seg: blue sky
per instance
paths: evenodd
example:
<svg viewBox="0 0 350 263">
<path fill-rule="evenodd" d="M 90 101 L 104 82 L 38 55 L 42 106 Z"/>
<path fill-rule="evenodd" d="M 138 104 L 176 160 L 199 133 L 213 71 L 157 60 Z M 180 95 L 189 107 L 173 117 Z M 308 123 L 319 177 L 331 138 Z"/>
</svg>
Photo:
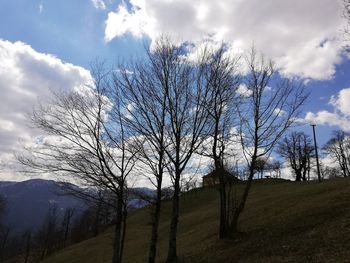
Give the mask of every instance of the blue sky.
<svg viewBox="0 0 350 263">
<path fill-rule="evenodd" d="M 27 43 L 34 49 L 39 52 L 54 54 L 59 58 L 65 61 L 88 68 L 91 61 L 97 57 L 104 59 L 112 60 L 120 57 L 127 58 L 142 46 L 142 41 L 124 37 L 112 43 L 106 43 L 104 40 L 104 32 L 105 22 L 108 10 L 104 10 L 96 9 L 91 1 L 83 0 L 79 0 L 71 1 L 67 0 L 59 1 L 35 1 L 17 0 L 15 1 L 0 1 L 0 15 L 1 19 L 0 30 L 0 37 L 11 42 L 20 41 Z M 115 1 L 111 7 L 116 8 L 119 2 Z"/>
<path fill-rule="evenodd" d="M 299 128 L 311 134 L 310 122 L 316 123 L 320 146 L 326 142 L 334 129 L 343 129 L 350 132 L 350 60 L 343 50 L 344 38 L 342 31 L 346 23 L 342 17 L 342 5 L 340 0 L 266 0 L 224 0 L 220 1 L 204 0 L 129 0 L 122 1 L 112 0 L 29 0 L 0 0 L 0 58 L 2 62 L 0 66 L 0 90 L 3 101 L 0 107 L 0 165 L 10 162 L 14 150 L 18 149 L 18 141 L 26 142 L 38 133 L 25 128 L 25 114 L 31 110 L 37 99 L 48 94 L 49 90 L 71 85 L 79 85 L 89 78 L 89 64 L 97 58 L 106 60 L 110 64 L 136 57 L 142 56 L 145 47 L 163 33 L 171 34 L 179 41 L 186 41 L 194 44 L 194 51 L 204 41 L 225 41 L 230 44 L 233 52 L 243 52 L 253 44 L 259 50 L 274 60 L 281 74 L 290 77 L 298 78 L 306 83 L 306 88 L 311 94 L 301 118 L 305 119 L 305 124 Z M 11 172 L 3 172 L 5 178 L 11 178 Z"/>
</svg>

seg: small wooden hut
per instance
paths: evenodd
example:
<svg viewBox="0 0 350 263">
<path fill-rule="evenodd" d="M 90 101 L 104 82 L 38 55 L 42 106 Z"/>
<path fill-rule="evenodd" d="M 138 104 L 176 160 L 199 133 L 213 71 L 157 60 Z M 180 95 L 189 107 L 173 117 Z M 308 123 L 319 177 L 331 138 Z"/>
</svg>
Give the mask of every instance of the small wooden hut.
<svg viewBox="0 0 350 263">
<path fill-rule="evenodd" d="M 219 184 L 219 176 L 223 176 L 226 182 L 236 182 L 241 181 L 239 178 L 232 173 L 229 172 L 225 170 L 219 170 L 217 171 L 213 171 L 206 175 L 202 177 L 202 183 L 203 187 L 212 187 Z"/>
</svg>

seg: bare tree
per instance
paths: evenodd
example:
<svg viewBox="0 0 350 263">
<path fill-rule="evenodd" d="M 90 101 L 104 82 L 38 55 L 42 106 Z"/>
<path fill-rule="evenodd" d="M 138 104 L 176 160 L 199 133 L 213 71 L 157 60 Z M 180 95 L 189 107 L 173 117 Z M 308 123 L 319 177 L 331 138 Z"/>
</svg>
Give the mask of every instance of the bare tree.
<svg viewBox="0 0 350 263">
<path fill-rule="evenodd" d="M 114 215 L 113 211 L 115 211 L 117 207 L 115 201 L 115 193 L 107 189 L 101 187 L 87 188 L 82 188 L 68 182 L 61 182 L 61 190 L 57 193 L 60 195 L 70 195 L 82 200 L 86 205 L 89 212 L 88 214 L 94 215 L 93 221 L 93 225 L 92 230 L 93 236 L 98 236 L 99 232 L 101 226 L 106 226 L 111 222 Z M 128 192 L 125 196 L 126 199 L 129 194 Z M 126 190 L 129 192 L 129 189 Z"/>
<path fill-rule="evenodd" d="M 167 116 L 165 122 L 165 135 L 167 146 L 165 149 L 165 153 L 167 161 L 167 170 L 171 177 L 173 183 L 174 191 L 172 202 L 172 207 L 169 237 L 169 245 L 167 258 L 167 262 L 173 262 L 177 260 L 177 231 L 179 215 L 179 208 L 180 182 L 184 172 L 191 157 L 205 139 L 208 132 L 208 112 L 204 106 L 208 103 L 208 87 L 205 83 L 200 67 L 197 63 L 192 63 L 184 58 L 183 49 L 172 44 L 162 48 L 163 63 L 169 75 L 165 88 L 166 112 Z"/>
<path fill-rule="evenodd" d="M 310 158 L 312 158 L 315 150 L 312 144 L 311 138 L 303 132 L 294 132 L 287 136 L 278 144 L 278 148 L 277 152 L 282 156 L 288 161 L 296 176 L 295 181 L 307 181 L 308 177 L 306 175 L 310 173 Z"/>
<path fill-rule="evenodd" d="M 28 263 L 30 259 L 32 247 L 33 247 L 32 234 L 33 233 L 29 230 L 28 230 L 24 232 L 22 236 L 22 254 L 24 259 L 24 263 Z"/>
<path fill-rule="evenodd" d="M 1 218 L 2 217 L 6 207 L 6 201 L 4 197 L 0 194 L 0 220 Z"/>
<path fill-rule="evenodd" d="M 0 227 L 0 262 L 4 262 L 6 257 L 6 252 L 8 244 L 10 237 L 10 230 L 11 230 L 8 226 L 2 225 Z"/>
<path fill-rule="evenodd" d="M 130 65 L 130 69 L 122 68 L 114 76 L 115 83 L 122 88 L 126 103 L 130 106 L 126 108 L 125 121 L 129 128 L 136 132 L 135 140 L 140 147 L 140 157 L 141 169 L 143 173 L 156 188 L 156 195 L 154 200 L 150 200 L 152 205 L 151 222 L 152 227 L 149 248 L 148 262 L 155 262 L 157 246 L 159 221 L 162 197 L 162 186 L 165 169 L 165 149 L 167 144 L 166 140 L 167 102 L 167 91 L 173 79 L 175 72 L 172 64 L 173 60 L 179 55 L 177 50 L 165 36 L 157 41 L 155 48 L 151 51 L 147 51 L 147 56 L 146 60 Z"/>
<path fill-rule="evenodd" d="M 256 163 L 256 167 L 255 169 L 258 175 L 257 177 L 259 180 L 259 176 L 260 174 L 260 179 L 263 179 L 264 175 L 264 171 L 267 169 L 268 165 L 268 160 L 265 158 L 263 158 L 259 157 L 261 158 L 257 158 Z"/>
<path fill-rule="evenodd" d="M 62 227 L 62 245 L 64 249 L 66 247 L 69 236 L 71 229 L 72 219 L 74 215 L 75 209 L 71 207 L 70 207 L 66 209 L 64 215 L 63 214 Z"/>
<path fill-rule="evenodd" d="M 286 130 L 292 125 L 299 113 L 300 109 L 307 97 L 304 92 L 303 86 L 288 79 L 282 79 L 276 83 L 274 89 L 269 86 L 274 76 L 276 76 L 272 61 L 266 61 L 263 56 L 259 57 L 253 48 L 250 54 L 246 59 L 249 70 L 245 83 L 247 91 L 244 95 L 245 99 L 241 103 L 237 105 L 237 111 L 240 117 L 239 131 L 244 155 L 248 165 L 248 178 L 240 200 L 234 212 L 232 223 L 232 230 L 236 232 L 239 217 L 244 209 L 256 170 L 256 165 L 258 158 L 269 156 L 274 146 Z"/>
<path fill-rule="evenodd" d="M 88 206 L 88 210 L 93 214 L 93 219 L 92 230 L 93 236 L 97 236 L 100 232 L 100 228 L 104 225 L 108 224 L 110 218 L 108 218 L 109 210 L 110 208 L 115 209 L 117 208 L 114 203 L 114 194 L 108 191 L 102 189 L 98 189 L 96 193 L 91 194 L 83 196 L 79 196 L 79 193 L 73 193 L 73 195 L 77 195 L 85 201 Z"/>
<path fill-rule="evenodd" d="M 41 228 L 38 232 L 36 238 L 39 245 L 39 259 L 42 260 L 47 256 L 49 255 L 55 250 L 58 243 L 58 218 L 57 207 L 54 203 L 50 208 L 47 213 L 46 218 Z"/>
<path fill-rule="evenodd" d="M 92 236 L 93 235 L 94 227 L 94 214 L 92 210 L 88 208 L 81 212 L 81 214 L 74 218 L 72 225 L 71 232 L 71 240 L 73 243 L 77 243 L 82 241 Z"/>
<path fill-rule="evenodd" d="M 148 262 L 155 262 L 159 220 L 162 196 L 162 184 L 165 171 L 171 176 L 174 188 L 173 197 L 173 206 L 171 227 L 169 239 L 169 251 L 167 261 L 172 262 L 177 258 L 176 243 L 177 226 L 179 214 L 179 200 L 181 176 L 193 153 L 204 138 L 203 133 L 208 114 L 203 107 L 208 94 L 206 90 L 207 86 L 203 85 L 199 67 L 185 59 L 183 47 L 179 47 L 166 37 L 161 37 L 157 42 L 152 51 L 148 52 L 147 59 L 143 62 L 135 63 L 128 68 L 120 68 L 114 78 L 116 85 L 121 87 L 127 104 L 125 120 L 129 128 L 136 133 L 135 139 L 141 147 L 140 161 L 143 165 L 143 171 L 154 186 L 157 192 L 153 207 L 151 236 Z"/>
<path fill-rule="evenodd" d="M 326 144 L 323 148 L 330 156 L 336 160 L 341 170 L 344 177 L 350 176 L 350 137 L 344 132 L 339 130 L 333 132 L 333 136 Z"/>
<path fill-rule="evenodd" d="M 231 191 L 232 181 L 225 176 L 225 158 L 230 157 L 228 150 L 232 141 L 233 136 L 231 130 L 234 125 L 233 120 L 236 115 L 234 111 L 234 104 L 238 102 L 238 97 L 236 93 L 240 80 L 240 76 L 238 73 L 239 59 L 228 54 L 227 49 L 223 43 L 219 48 L 215 49 L 208 46 L 204 49 L 201 59 L 201 70 L 209 90 L 209 103 L 205 105 L 209 115 L 209 119 L 212 129 L 209 133 L 210 144 L 203 145 L 200 149 L 200 154 L 208 157 L 213 160 L 215 173 L 219 176 L 220 215 L 219 234 L 219 238 L 226 238 L 229 233 L 229 225 L 233 202 L 230 195 Z"/>
<path fill-rule="evenodd" d="M 181 178 L 180 183 L 181 193 L 185 193 L 184 194 L 196 188 L 198 183 L 198 178 L 197 178 L 195 173 L 190 176 L 184 177 Z"/>
<path fill-rule="evenodd" d="M 321 172 L 322 178 L 334 179 L 335 178 L 339 177 L 342 172 L 340 168 L 338 167 L 330 167 L 321 163 Z"/>
<path fill-rule="evenodd" d="M 276 160 L 269 163 L 268 168 L 268 169 L 274 173 L 274 177 L 276 178 L 280 178 L 281 176 L 281 169 L 282 165 L 280 161 Z"/>
<path fill-rule="evenodd" d="M 6 210 L 6 200 L 1 194 L 0 196 L 0 238 L 0 262 L 4 262 L 5 258 L 5 253 L 6 247 L 9 239 L 10 233 L 10 228 L 2 223 L 1 220 L 3 215 Z"/>
<path fill-rule="evenodd" d="M 122 110 L 125 106 L 121 101 L 119 90 L 111 85 L 108 72 L 104 71 L 101 65 L 97 65 L 93 70 L 94 77 L 92 86 L 70 91 L 53 94 L 53 99 L 45 104 L 41 104 L 36 108 L 31 116 L 31 120 L 34 126 L 45 132 L 45 136 L 33 147 L 29 147 L 25 153 L 18 155 L 18 160 L 32 171 L 45 173 L 56 174 L 60 180 L 72 178 L 82 185 L 110 191 L 115 195 L 116 216 L 115 237 L 113 263 L 121 262 L 123 243 L 125 232 L 124 208 L 127 183 L 126 179 L 133 169 L 136 160 L 137 150 L 133 147 L 132 136 L 124 126 L 122 115 Z"/>
</svg>

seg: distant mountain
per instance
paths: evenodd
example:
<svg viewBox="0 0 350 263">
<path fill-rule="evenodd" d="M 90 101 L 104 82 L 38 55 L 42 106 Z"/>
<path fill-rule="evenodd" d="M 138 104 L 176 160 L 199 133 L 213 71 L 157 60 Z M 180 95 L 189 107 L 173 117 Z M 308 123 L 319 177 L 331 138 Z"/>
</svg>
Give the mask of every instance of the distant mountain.
<svg viewBox="0 0 350 263">
<path fill-rule="evenodd" d="M 0 181 L 0 189 L 5 188 L 3 187 L 8 187 L 9 186 L 17 183 L 18 182 L 6 181 Z"/>
<path fill-rule="evenodd" d="M 75 207 L 78 213 L 86 208 L 86 204 L 81 200 L 73 196 L 67 195 L 63 195 L 62 184 L 53 180 L 33 179 L 28 181 L 18 182 L 14 182 L 0 181 L 0 194 L 6 199 L 6 210 L 2 222 L 6 225 L 11 227 L 12 233 L 20 233 L 29 229 L 37 230 L 42 225 L 51 206 L 54 204 L 56 205 L 59 213 L 63 214 L 65 210 L 70 207 Z M 149 197 L 154 196 L 154 191 L 147 188 L 134 188 L 130 190 L 128 205 L 129 209 L 135 209 L 140 208 L 148 204 Z M 70 187 L 79 189 L 79 186 L 71 185 Z"/>
<path fill-rule="evenodd" d="M 66 208 L 71 207 L 79 209 L 84 209 L 84 202 L 72 196 L 62 195 L 63 193 L 60 183 L 50 180 L 34 179 L 21 182 L 0 182 L 0 192 L 6 201 L 6 210 L 3 219 L 3 223 L 11 227 L 11 231 L 19 233 L 28 229 L 38 229 L 44 221 L 50 207 L 55 203 L 59 213 L 63 213 Z"/>
<path fill-rule="evenodd" d="M 149 204 L 151 200 L 154 200 L 156 196 L 156 191 L 145 187 L 141 187 L 139 188 L 135 188 L 129 189 L 128 201 L 128 205 L 129 209 L 136 209 L 141 208 Z"/>
</svg>

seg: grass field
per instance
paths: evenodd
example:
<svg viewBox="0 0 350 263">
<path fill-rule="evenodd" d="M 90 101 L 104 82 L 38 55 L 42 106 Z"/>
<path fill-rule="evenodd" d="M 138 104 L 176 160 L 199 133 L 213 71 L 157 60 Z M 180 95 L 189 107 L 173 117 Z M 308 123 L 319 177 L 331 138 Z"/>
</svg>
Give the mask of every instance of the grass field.
<svg viewBox="0 0 350 263">
<path fill-rule="evenodd" d="M 178 235 L 178 252 L 181 262 L 328 262 L 350 262 L 350 179 L 337 179 L 320 183 L 316 182 L 298 183 L 283 181 L 264 180 L 254 183 L 246 208 L 241 218 L 239 227 L 240 233 L 231 241 L 219 241 L 217 237 L 218 223 L 218 195 L 216 189 L 202 189 L 194 190 L 182 197 L 181 204 L 181 212 Z M 95 263 L 110 262 L 112 253 L 113 227 L 98 236 L 67 248 L 56 253 L 43 262 L 47 263 Z M 129 217 L 125 250 L 125 263 L 146 262 L 149 236 L 150 232 L 149 219 L 149 210 L 145 208 L 135 212 Z M 158 262 L 164 262 L 167 250 L 167 243 L 170 208 L 170 203 L 164 203 L 161 220 L 158 250 Z M 242 185 L 237 188 L 239 192 Z"/>
</svg>

